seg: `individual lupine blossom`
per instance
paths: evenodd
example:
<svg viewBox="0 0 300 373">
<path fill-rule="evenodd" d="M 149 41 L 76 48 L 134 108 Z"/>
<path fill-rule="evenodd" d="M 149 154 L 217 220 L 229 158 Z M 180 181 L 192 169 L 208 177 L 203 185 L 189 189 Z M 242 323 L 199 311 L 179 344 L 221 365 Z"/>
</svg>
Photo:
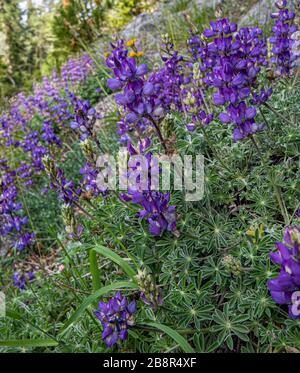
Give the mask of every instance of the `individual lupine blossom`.
<svg viewBox="0 0 300 373">
<path fill-rule="evenodd" d="M 160 170 L 158 165 L 157 158 L 154 157 L 151 152 L 147 152 L 147 150 L 150 145 L 150 140 L 147 139 L 140 143 L 139 151 L 133 147 L 131 143 L 128 144 L 128 148 L 130 156 L 142 156 L 142 161 L 137 160 L 136 164 L 128 164 L 128 172 L 125 176 L 129 182 L 127 194 L 121 194 L 121 199 L 126 202 L 131 202 L 140 205 L 143 209 L 136 215 L 141 219 L 147 219 L 149 226 L 149 232 L 153 235 L 157 236 L 162 234 L 165 231 L 175 232 L 176 228 L 176 206 L 169 206 L 170 200 L 170 193 L 164 193 L 157 191 L 158 187 Z"/>
<path fill-rule="evenodd" d="M 80 172 L 83 176 L 82 187 L 86 192 L 91 193 L 95 198 L 101 194 L 105 196 L 107 191 L 106 188 L 101 189 L 97 183 L 97 179 L 99 172 L 97 165 L 97 153 L 94 145 L 91 139 L 88 138 L 80 142 L 80 147 L 87 161 L 85 165 L 80 170 Z"/>
<path fill-rule="evenodd" d="M 50 179 L 50 187 L 58 193 L 60 198 L 64 201 L 65 204 L 69 204 L 71 205 L 77 202 L 81 193 L 81 188 L 75 188 L 74 182 L 69 180 L 65 177 L 63 169 L 57 167 L 54 162 L 48 155 L 43 158 L 43 163 L 47 174 Z"/>
<path fill-rule="evenodd" d="M 148 78 L 146 76 L 149 71 L 147 64 L 138 64 L 135 58 L 128 57 L 128 51 L 125 47 L 123 41 L 119 41 L 116 45 L 112 45 L 113 49 L 112 53 L 106 60 L 106 64 L 113 72 L 115 77 L 108 80 L 108 86 L 112 91 L 122 90 L 122 93 L 117 93 L 115 97 L 117 103 L 122 109 L 124 116 L 119 123 L 119 133 L 123 142 L 131 138 L 129 134 L 132 131 L 142 134 L 148 126 L 153 126 L 153 122 L 159 122 L 171 108 L 175 109 L 181 105 L 180 92 L 180 85 L 184 82 L 184 78 L 181 69 L 180 63 L 182 59 L 175 51 L 171 56 L 163 57 L 164 66 L 158 71 L 151 73 Z"/>
<path fill-rule="evenodd" d="M 19 192 L 16 183 L 17 171 L 10 170 L 6 160 L 0 160 L 0 169 L 1 173 L 0 184 L 0 212 L 1 222 L 0 233 L 3 237 L 10 236 L 14 239 L 14 246 L 17 250 L 21 251 L 33 244 L 35 236 L 32 232 L 27 232 L 24 228 L 29 224 L 29 220 L 27 216 L 22 216 L 22 203 L 18 202 Z"/>
<path fill-rule="evenodd" d="M 145 304 L 149 305 L 155 310 L 160 306 L 164 303 L 163 302 L 162 291 L 160 287 L 156 286 L 151 276 L 147 271 L 146 269 L 142 270 L 138 270 L 138 273 L 136 277 L 140 292 L 140 298 Z"/>
<path fill-rule="evenodd" d="M 79 240 L 82 234 L 83 230 L 83 226 L 77 223 L 75 216 L 74 211 L 72 206 L 68 204 L 64 204 L 62 207 L 62 218 L 65 226 L 65 230 L 68 235 L 69 238 L 73 240 L 75 239 Z"/>
<path fill-rule="evenodd" d="M 295 12 L 289 11 L 287 6 L 288 4 L 287 0 L 281 0 L 274 2 L 279 11 L 271 14 L 271 17 L 276 20 L 274 25 L 272 29 L 274 35 L 270 37 L 269 41 L 273 46 L 272 51 L 273 55 L 271 59 L 271 63 L 275 66 L 275 72 L 279 75 L 290 75 L 292 69 L 299 54 L 295 48 L 297 48 L 299 44 L 293 37 L 298 28 L 296 24 L 294 24 Z"/>
<path fill-rule="evenodd" d="M 205 46 L 204 42 L 202 41 L 200 36 L 190 31 L 190 36 L 188 40 L 187 39 L 187 44 L 189 51 L 190 55 L 192 56 L 192 60 L 194 63 L 199 61 L 203 56 L 202 54 L 204 50 Z"/>
<path fill-rule="evenodd" d="M 275 243 L 278 251 L 270 253 L 270 257 L 273 263 L 281 266 L 279 276 L 268 281 L 268 287 L 274 301 L 279 304 L 287 304 L 289 307 L 289 314 L 291 318 L 295 319 L 300 317 L 300 304 L 294 304 L 298 300 L 295 296 L 300 290 L 300 228 L 296 226 L 286 228 L 283 243 L 279 242 Z M 294 312 L 296 307 L 298 312 Z"/>
<path fill-rule="evenodd" d="M 80 140 L 84 140 L 90 137 L 94 138 L 94 127 L 96 120 L 100 118 L 95 109 L 91 105 L 89 101 L 79 99 L 74 93 L 70 92 L 69 97 L 73 106 L 74 112 L 74 116 L 73 120 L 70 124 L 71 129 L 78 129 L 80 132 Z"/>
<path fill-rule="evenodd" d="M 128 328 L 134 324 L 134 314 L 136 311 L 136 301 L 129 303 L 127 298 L 123 296 L 121 292 L 117 292 L 115 296 L 110 299 L 107 303 L 100 301 L 98 309 L 95 313 L 96 316 L 100 321 L 103 327 L 102 338 L 106 344 L 109 348 L 113 347 L 119 340 L 122 341 L 126 340 L 128 336 Z"/>
<path fill-rule="evenodd" d="M 255 122 L 256 109 L 248 105 L 247 101 L 256 90 L 257 78 L 262 66 L 266 66 L 267 48 L 262 38 L 262 32 L 258 27 L 248 28 L 241 28 L 237 33 L 237 25 L 231 22 L 227 19 L 221 19 L 210 23 L 211 28 L 204 31 L 204 36 L 209 39 L 214 38 L 204 46 L 200 56 L 202 65 L 200 70 L 206 73 L 203 82 L 209 87 L 213 87 L 214 91 L 213 96 L 213 101 L 216 106 L 226 106 L 226 112 L 220 114 L 220 120 L 224 123 L 232 123 L 235 125 L 233 136 L 235 141 L 240 140 L 262 129 L 264 126 Z"/>
<path fill-rule="evenodd" d="M 23 274 L 19 272 L 14 272 L 13 277 L 13 285 L 21 290 L 26 290 L 26 286 L 28 283 L 33 281 L 35 277 L 34 273 L 30 271 L 24 274 Z"/>
<path fill-rule="evenodd" d="M 254 106 L 259 106 L 267 102 L 272 94 L 273 93 L 273 89 L 271 87 L 266 89 L 264 88 L 258 93 L 253 92 L 252 95 L 251 104 L 256 105 Z"/>
</svg>

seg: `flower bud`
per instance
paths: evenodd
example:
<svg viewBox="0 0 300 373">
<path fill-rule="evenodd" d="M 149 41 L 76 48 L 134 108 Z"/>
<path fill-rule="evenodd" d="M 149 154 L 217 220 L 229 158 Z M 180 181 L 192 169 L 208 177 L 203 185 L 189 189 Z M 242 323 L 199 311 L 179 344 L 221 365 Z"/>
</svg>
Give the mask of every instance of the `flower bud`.
<svg viewBox="0 0 300 373">
<path fill-rule="evenodd" d="M 140 296 L 141 300 L 146 304 L 151 306 L 154 310 L 163 303 L 162 294 L 161 289 L 157 286 L 155 284 L 151 276 L 147 271 L 145 268 L 143 271 L 139 270 L 137 275 L 136 278 L 140 291 L 141 291 Z"/>
<path fill-rule="evenodd" d="M 79 238 L 82 232 L 82 226 L 78 225 L 77 224 L 76 220 L 72 206 L 68 204 L 64 204 L 62 207 L 62 218 L 65 226 L 65 230 L 68 235 L 71 239 L 75 238 Z"/>
<path fill-rule="evenodd" d="M 42 158 L 42 161 L 45 168 L 45 170 L 47 174 L 51 180 L 55 180 L 57 176 L 57 170 L 54 161 L 47 155 Z"/>
<path fill-rule="evenodd" d="M 239 276 L 241 274 L 242 270 L 242 268 L 241 263 L 239 259 L 235 258 L 231 255 L 228 255 L 223 258 L 223 263 L 225 267 L 228 272 L 235 276 Z"/>
<path fill-rule="evenodd" d="M 94 163 L 94 149 L 92 141 L 89 139 L 85 139 L 85 140 L 80 142 L 80 147 L 85 157 L 90 163 Z"/>
</svg>

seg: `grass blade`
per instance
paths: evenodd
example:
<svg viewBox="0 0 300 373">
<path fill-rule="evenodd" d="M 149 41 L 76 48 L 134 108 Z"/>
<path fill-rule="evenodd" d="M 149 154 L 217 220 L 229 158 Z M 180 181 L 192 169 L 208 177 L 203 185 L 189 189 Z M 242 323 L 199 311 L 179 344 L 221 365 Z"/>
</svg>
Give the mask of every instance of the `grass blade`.
<svg viewBox="0 0 300 373">
<path fill-rule="evenodd" d="M 98 265 L 96 252 L 94 250 L 90 250 L 89 253 L 90 270 L 91 272 L 92 278 L 92 282 L 93 290 L 94 292 L 101 288 L 100 273 L 99 267 Z"/>
<path fill-rule="evenodd" d="M 185 338 L 181 336 L 178 332 L 169 327 L 165 325 L 160 324 L 150 322 L 152 323 L 142 323 L 145 325 L 158 329 L 162 331 L 168 335 L 180 346 L 183 351 L 187 353 L 191 353 L 195 352 L 194 350 L 186 340 Z"/>
<path fill-rule="evenodd" d="M 123 259 L 117 254 L 110 249 L 101 245 L 97 245 L 93 250 L 107 258 L 111 260 L 122 268 L 125 273 L 133 280 L 136 275 L 136 273 L 132 267 Z"/>
<path fill-rule="evenodd" d="M 0 340 L 0 347 L 40 347 L 53 346 L 57 346 L 58 342 L 54 340 L 48 339 L 37 339 L 35 340 Z"/>
</svg>

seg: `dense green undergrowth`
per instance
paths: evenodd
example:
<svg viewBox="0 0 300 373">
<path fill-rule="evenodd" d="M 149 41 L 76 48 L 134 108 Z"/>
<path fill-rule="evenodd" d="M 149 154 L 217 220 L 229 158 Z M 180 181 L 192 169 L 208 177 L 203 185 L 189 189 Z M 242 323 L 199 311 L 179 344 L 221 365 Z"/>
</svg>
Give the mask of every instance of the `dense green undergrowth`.
<svg viewBox="0 0 300 373">
<path fill-rule="evenodd" d="M 193 133 L 186 130 L 187 118 L 181 113 L 173 111 L 161 124 L 164 137 L 172 139 L 174 148 L 179 155 L 203 153 L 205 161 L 204 196 L 200 202 L 186 202 L 184 192 L 171 191 L 171 204 L 177 206 L 177 230 L 155 237 L 150 234 L 147 223 L 135 217 L 138 210 L 135 205 L 126 205 L 113 194 L 91 199 L 87 194 L 83 202 L 93 219 L 88 219 L 77 208 L 76 217 L 84 227 L 80 240 L 68 240 L 61 217 L 61 205 L 54 190 L 42 195 L 41 189 L 47 187 L 48 179 L 42 176 L 33 189 L 23 195 L 23 201 L 37 236 L 37 243 L 31 254 L 21 265 L 36 270 L 36 280 L 29 283 L 25 291 L 14 288 L 11 280 L 15 251 L 9 250 L 1 260 L 0 284 L 6 295 L 7 313 L 6 318 L 0 318 L 0 352 L 108 352 L 293 352 L 300 350 L 300 320 L 290 320 L 285 306 L 276 305 L 268 292 L 267 281 L 277 275 L 278 269 L 270 262 L 269 253 L 274 250 L 274 243 L 282 240 L 284 225 L 299 225 L 298 209 L 300 197 L 300 122 L 300 87 L 298 71 L 290 78 L 278 79 L 272 83 L 274 91 L 269 103 L 271 110 L 262 105 L 256 121 L 266 123 L 265 130 L 243 141 L 233 142 L 232 128 L 216 119 L 203 131 L 198 127 Z M 119 289 L 136 300 L 138 305 L 134 326 L 130 327 L 128 339 L 110 350 L 101 339 L 102 327 L 94 314 L 99 299 L 107 299 Z M 79 184 L 80 178 L 79 170 L 85 162 L 76 137 L 67 137 L 67 145 L 57 155 L 57 163 L 64 168 L 67 177 Z M 140 300 L 136 278 L 137 270 L 145 268 L 151 273 L 155 282 L 161 288 L 164 304 L 155 311 Z M 115 110 L 105 119 L 105 125 L 98 134 L 102 147 L 111 154 L 117 154 L 119 146 L 115 126 L 120 114 Z M 79 91 L 80 96 L 95 104 L 104 94 L 96 90 L 100 81 L 105 82 L 105 75 L 89 77 Z M 284 221 L 278 201 L 278 193 L 286 205 L 288 223 Z M 168 29 L 177 47 L 182 45 L 184 37 Z M 161 145 L 155 138 L 152 152 L 161 151 Z M 205 16 L 201 13 L 197 21 Z"/>
<path fill-rule="evenodd" d="M 231 130 L 216 122 L 208 128 L 208 135 L 214 142 L 214 152 L 219 153 L 227 166 L 227 171 L 217 160 L 200 132 L 190 133 L 186 131 L 183 118 L 179 115 L 174 115 L 169 123 L 176 134 L 178 153 L 205 154 L 205 192 L 203 201 L 187 203 L 180 192 L 172 193 L 172 202 L 178 206 L 178 235 L 167 234 L 160 238 L 154 238 L 149 234 L 146 226 L 137 220 L 134 210 L 126 209 L 114 196 L 95 201 L 97 208 L 93 221 L 85 221 L 83 243 L 67 243 L 61 235 L 57 241 L 53 235 L 53 247 L 65 269 L 60 273 L 48 272 L 43 268 L 35 282 L 24 293 L 10 288 L 7 294 L 7 301 L 12 315 L 1 321 L 1 339 L 36 339 L 50 336 L 58 341 L 57 347 L 35 348 L 35 351 L 106 351 L 100 340 L 100 326 L 92 315 L 93 307 L 85 313 L 59 338 L 59 331 L 92 290 L 87 250 L 102 245 L 110 248 L 132 267 L 147 267 L 154 275 L 157 283 L 162 285 L 165 303 L 156 313 L 140 302 L 137 318 L 140 324 L 132 328 L 128 341 L 121 347 L 121 351 L 157 352 L 179 350 L 173 340 L 157 331 L 152 331 L 143 326 L 144 321 L 169 325 L 182 333 L 198 352 L 218 350 L 222 351 L 259 352 L 282 351 L 300 347 L 299 321 L 290 321 L 285 310 L 279 307 L 271 300 L 265 282 L 274 275 L 276 270 L 270 263 L 269 253 L 281 238 L 284 225 L 268 177 L 269 170 L 275 173 L 290 215 L 299 201 L 299 106 L 299 83 L 295 78 L 287 82 L 278 83 L 271 104 L 294 125 L 288 125 L 274 113 L 263 110 L 269 125 L 265 132 L 256 136 L 261 152 L 266 155 L 265 165 L 250 140 L 235 144 L 231 141 Z M 98 260 L 102 286 L 119 281 L 129 281 L 128 275 L 117 265 L 99 254 Z M 54 221 L 47 197 L 38 207 L 52 226 Z M 106 148 L 114 147 L 116 139 L 114 128 L 110 127 Z M 223 258 L 230 258 L 236 267 L 229 264 Z M 300 220 L 294 215 L 291 222 L 296 223 Z M 73 158 L 73 167 L 78 167 Z M 34 213 L 34 205 L 29 208 Z"/>
</svg>

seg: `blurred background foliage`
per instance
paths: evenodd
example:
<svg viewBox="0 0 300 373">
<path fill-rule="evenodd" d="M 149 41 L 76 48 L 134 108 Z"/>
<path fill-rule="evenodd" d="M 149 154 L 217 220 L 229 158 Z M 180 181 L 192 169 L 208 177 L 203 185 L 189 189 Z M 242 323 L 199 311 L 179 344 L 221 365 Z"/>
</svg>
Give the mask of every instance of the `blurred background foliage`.
<svg viewBox="0 0 300 373">
<path fill-rule="evenodd" d="M 117 31 L 138 14 L 152 8 L 157 0 L 41 0 L 0 0 L 0 106 L 5 106 L 10 97 L 21 90 L 25 91 L 31 88 L 32 82 L 51 72 L 54 68 L 58 70 L 71 54 L 75 54 L 86 46 L 90 46 L 97 40 L 110 34 L 111 30 Z"/>
</svg>

